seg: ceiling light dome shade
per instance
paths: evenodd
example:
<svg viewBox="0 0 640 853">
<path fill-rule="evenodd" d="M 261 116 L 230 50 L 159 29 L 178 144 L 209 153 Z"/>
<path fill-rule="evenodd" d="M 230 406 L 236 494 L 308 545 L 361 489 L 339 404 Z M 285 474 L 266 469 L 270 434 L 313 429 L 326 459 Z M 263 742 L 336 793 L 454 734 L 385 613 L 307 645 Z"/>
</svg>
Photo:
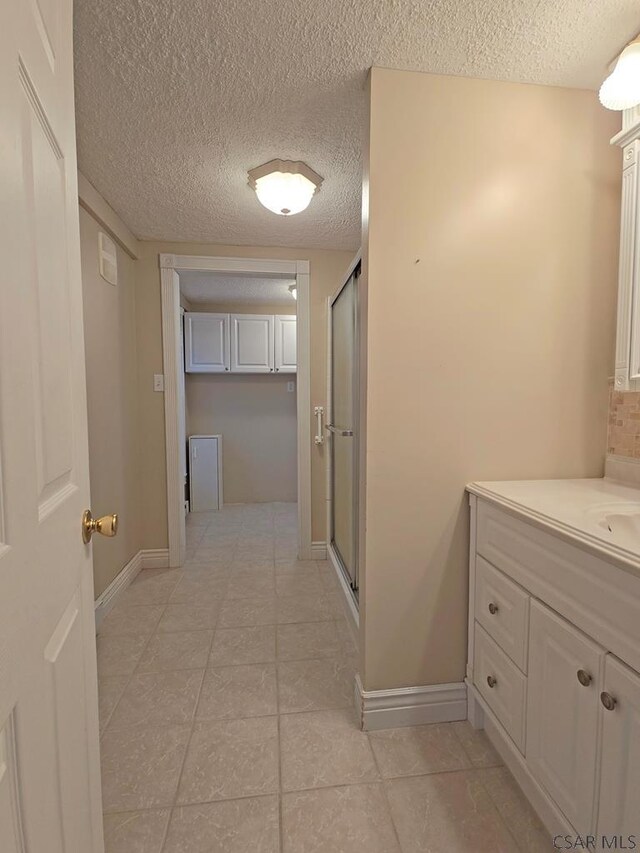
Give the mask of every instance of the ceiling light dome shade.
<svg viewBox="0 0 640 853">
<path fill-rule="evenodd" d="M 624 110 L 640 104 L 640 41 L 634 41 L 624 49 L 617 61 L 613 71 L 602 84 L 599 93 L 600 101 L 604 107 L 613 110 Z"/>
<path fill-rule="evenodd" d="M 277 214 L 286 216 L 298 213 L 306 209 L 323 180 L 319 175 L 303 162 L 294 161 L 273 160 L 249 171 L 249 185 L 254 189 L 259 200 L 264 207 Z"/>
</svg>

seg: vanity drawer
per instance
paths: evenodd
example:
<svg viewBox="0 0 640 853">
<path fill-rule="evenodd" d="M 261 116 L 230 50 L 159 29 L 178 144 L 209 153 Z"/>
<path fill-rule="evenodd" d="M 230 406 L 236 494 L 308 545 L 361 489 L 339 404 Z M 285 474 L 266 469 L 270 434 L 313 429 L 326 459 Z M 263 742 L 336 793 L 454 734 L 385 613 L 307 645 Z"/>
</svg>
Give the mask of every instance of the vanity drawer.
<svg viewBox="0 0 640 853">
<path fill-rule="evenodd" d="M 527 669 L 527 657 L 529 614 L 529 594 L 478 555 L 476 561 L 475 618 L 521 670 L 526 673 Z"/>
<path fill-rule="evenodd" d="M 474 684 L 500 722 L 508 733 L 520 751 L 524 755 L 524 733 L 526 698 L 526 678 L 477 622 L 475 628 L 474 661 Z"/>
</svg>

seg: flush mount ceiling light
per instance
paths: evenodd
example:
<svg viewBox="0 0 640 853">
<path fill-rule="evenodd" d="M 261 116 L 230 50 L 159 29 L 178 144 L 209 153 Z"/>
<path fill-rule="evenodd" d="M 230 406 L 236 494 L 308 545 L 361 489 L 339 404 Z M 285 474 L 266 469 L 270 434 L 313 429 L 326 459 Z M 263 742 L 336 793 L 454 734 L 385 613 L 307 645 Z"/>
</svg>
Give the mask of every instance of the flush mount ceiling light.
<svg viewBox="0 0 640 853">
<path fill-rule="evenodd" d="M 297 300 L 297 284 L 293 284 L 288 287 L 288 290 L 294 299 L 295 300 Z"/>
<path fill-rule="evenodd" d="M 254 189 L 261 204 L 274 213 L 287 216 L 301 212 L 307 208 L 313 196 L 324 179 L 303 162 L 274 159 L 248 172 L 250 186 Z"/>
<path fill-rule="evenodd" d="M 604 107 L 613 110 L 624 110 L 640 104 L 640 39 L 635 39 L 621 53 L 612 72 L 603 83 L 599 92 L 600 101 Z"/>
</svg>

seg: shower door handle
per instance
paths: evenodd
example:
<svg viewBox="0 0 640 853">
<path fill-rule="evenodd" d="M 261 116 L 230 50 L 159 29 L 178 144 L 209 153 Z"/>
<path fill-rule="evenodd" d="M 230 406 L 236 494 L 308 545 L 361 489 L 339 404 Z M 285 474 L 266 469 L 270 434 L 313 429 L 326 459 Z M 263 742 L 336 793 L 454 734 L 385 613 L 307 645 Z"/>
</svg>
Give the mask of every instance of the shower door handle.
<svg viewBox="0 0 640 853">
<path fill-rule="evenodd" d="M 353 430 L 340 428 L 332 424 L 326 424 L 324 428 L 333 434 L 348 437 L 353 437 Z"/>
</svg>

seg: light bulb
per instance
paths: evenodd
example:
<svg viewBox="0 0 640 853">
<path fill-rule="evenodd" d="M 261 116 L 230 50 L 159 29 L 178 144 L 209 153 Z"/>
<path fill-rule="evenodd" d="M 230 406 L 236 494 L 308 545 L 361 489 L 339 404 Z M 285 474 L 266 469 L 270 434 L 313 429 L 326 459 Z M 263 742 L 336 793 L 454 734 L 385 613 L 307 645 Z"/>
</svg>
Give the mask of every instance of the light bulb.
<svg viewBox="0 0 640 853">
<path fill-rule="evenodd" d="M 599 93 L 599 99 L 603 106 L 612 110 L 624 110 L 640 104 L 640 41 L 634 41 L 624 49 L 620 55 L 613 71 L 602 84 Z"/>
</svg>

